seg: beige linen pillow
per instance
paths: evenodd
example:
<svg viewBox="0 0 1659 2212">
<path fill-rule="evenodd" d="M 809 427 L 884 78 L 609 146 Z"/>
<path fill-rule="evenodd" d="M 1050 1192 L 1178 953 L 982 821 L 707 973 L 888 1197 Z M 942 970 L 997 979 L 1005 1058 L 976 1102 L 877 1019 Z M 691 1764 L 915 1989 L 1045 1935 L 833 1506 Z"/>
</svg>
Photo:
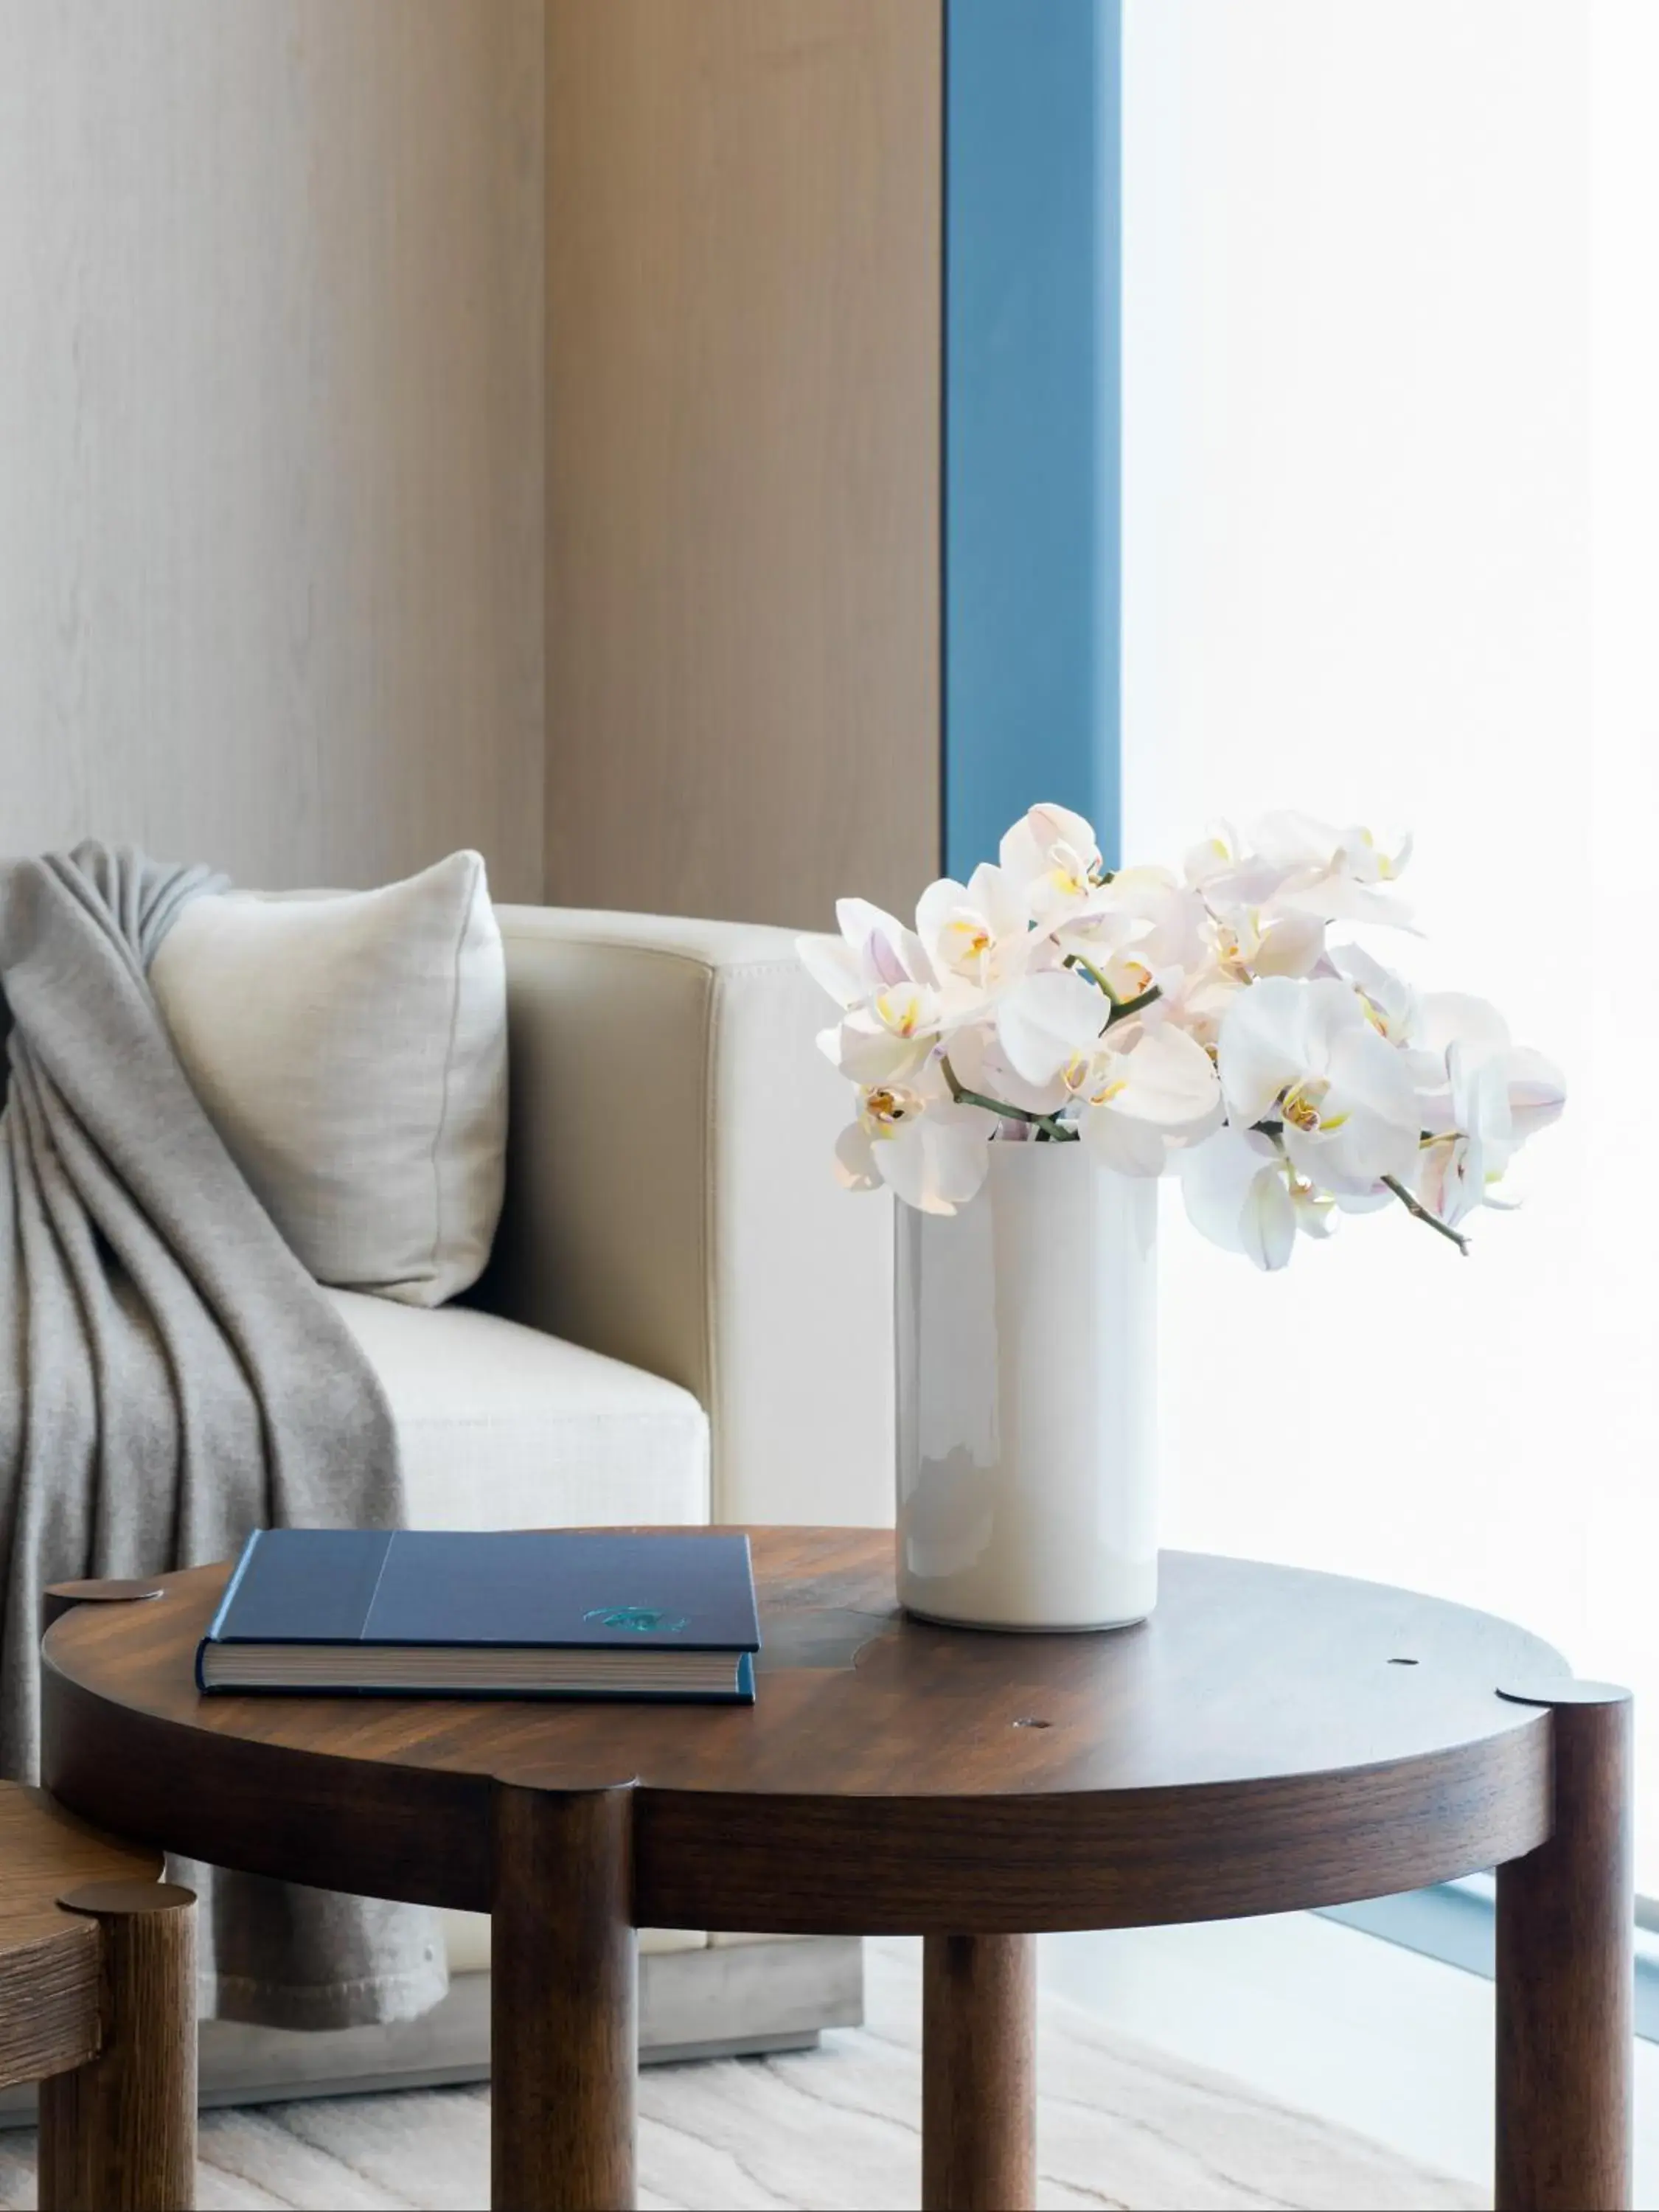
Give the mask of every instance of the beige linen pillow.
<svg viewBox="0 0 1659 2212">
<path fill-rule="evenodd" d="M 506 991 L 502 949 L 480 855 L 461 851 L 405 881 L 368 892 L 270 894 L 234 891 L 191 902 L 165 939 L 151 968 L 151 982 L 186 1074 L 222 1139 L 289 1245 L 319 1282 L 434 1307 L 473 1283 L 487 1260 L 502 1199 L 507 1108 Z"/>
</svg>

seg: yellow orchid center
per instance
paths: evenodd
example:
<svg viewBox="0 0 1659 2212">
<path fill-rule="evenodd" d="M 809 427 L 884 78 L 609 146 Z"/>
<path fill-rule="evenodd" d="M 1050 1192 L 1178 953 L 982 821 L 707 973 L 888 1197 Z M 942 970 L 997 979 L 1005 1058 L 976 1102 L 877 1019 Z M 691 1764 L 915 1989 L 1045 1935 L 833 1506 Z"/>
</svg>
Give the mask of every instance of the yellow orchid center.
<svg viewBox="0 0 1659 2212">
<path fill-rule="evenodd" d="M 1306 1133 L 1328 1133 L 1342 1127 L 1349 1117 L 1345 1112 L 1325 1116 L 1321 1111 L 1329 1085 L 1322 1079 L 1310 1078 L 1287 1090 L 1281 1103 L 1281 1117 L 1285 1122 Z"/>
<path fill-rule="evenodd" d="M 1229 924 L 1219 922 L 1215 923 L 1215 940 L 1218 958 L 1224 969 L 1242 980 L 1249 981 L 1249 963 L 1261 943 L 1261 931 L 1258 918 L 1253 913 L 1245 919 L 1248 936 Z"/>
<path fill-rule="evenodd" d="M 1099 880 L 1097 872 L 1100 864 L 1087 861 L 1068 845 L 1060 842 L 1050 848 L 1049 857 L 1051 863 L 1048 880 L 1052 888 L 1065 896 L 1079 898 L 1086 895 L 1092 884 Z"/>
<path fill-rule="evenodd" d="M 899 1086 L 881 1085 L 865 1092 L 860 1115 L 866 1127 L 872 1138 L 890 1138 L 907 1122 L 915 1118 L 923 1109 L 923 1102 L 915 1091 Z"/>
<path fill-rule="evenodd" d="M 878 1018 L 889 1031 L 904 1039 L 914 1037 L 921 1023 L 922 1010 L 921 994 L 912 990 L 897 995 L 890 992 L 880 994 L 874 1003 Z"/>
<path fill-rule="evenodd" d="M 952 921 L 946 926 L 945 935 L 949 947 L 948 957 L 952 965 L 958 967 L 981 960 L 992 949 L 994 939 L 988 928 L 981 918 L 965 915 Z"/>
</svg>

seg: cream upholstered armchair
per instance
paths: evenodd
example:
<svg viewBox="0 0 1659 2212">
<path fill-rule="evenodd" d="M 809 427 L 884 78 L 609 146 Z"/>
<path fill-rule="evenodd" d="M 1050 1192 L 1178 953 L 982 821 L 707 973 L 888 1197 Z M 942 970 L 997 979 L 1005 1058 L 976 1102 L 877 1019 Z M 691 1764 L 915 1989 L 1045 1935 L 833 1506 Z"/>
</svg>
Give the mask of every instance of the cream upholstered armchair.
<svg viewBox="0 0 1659 2212">
<path fill-rule="evenodd" d="M 423 1310 L 341 1290 L 329 1292 L 380 1373 L 398 1425 L 412 1525 L 457 1527 L 650 1522 L 885 1522 L 892 1514 L 891 1227 L 885 1197 L 851 1198 L 836 1184 L 830 1160 L 848 1092 L 812 1042 L 829 1011 L 781 929 L 511 906 L 497 909 L 506 951 L 511 1049 L 506 1206 L 489 1272 L 464 1304 Z M 647 1930 L 641 1940 L 641 2039 L 646 2056 L 783 2047 L 858 2017 L 861 1990 L 857 1943 Z M 452 1994 L 435 2013 L 408 2024 L 306 2037 L 215 2021 L 204 2030 L 203 2089 L 215 2101 L 483 2075 L 487 2069 L 488 1923 L 453 1915 L 448 1921 Z"/>
</svg>

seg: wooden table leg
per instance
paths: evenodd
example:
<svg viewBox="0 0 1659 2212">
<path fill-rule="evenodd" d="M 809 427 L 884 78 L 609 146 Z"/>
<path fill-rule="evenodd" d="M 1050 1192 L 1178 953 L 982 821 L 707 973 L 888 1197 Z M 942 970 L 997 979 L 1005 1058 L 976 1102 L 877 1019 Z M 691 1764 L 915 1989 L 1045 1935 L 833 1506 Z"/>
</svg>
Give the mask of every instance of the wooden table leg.
<svg viewBox="0 0 1659 2212">
<path fill-rule="evenodd" d="M 631 1784 L 570 1791 L 497 1784 L 495 1798 L 495 1887 L 492 1910 L 492 2203 L 515 2212 L 619 2212 L 635 2203 L 635 2085 L 637 2058 L 635 1934 L 632 1923 Z"/>
<path fill-rule="evenodd" d="M 1549 1840 L 1531 1853 L 1498 1869 L 1496 2204 L 1498 2212 L 1623 2212 L 1631 2203 L 1634 1913 L 1630 1795 L 1632 1710 L 1628 1692 L 1608 1686 L 1569 1680 L 1503 1688 L 1504 1696 L 1552 1708 L 1555 1826 Z"/>
<path fill-rule="evenodd" d="M 39 2202 L 44 2212 L 175 2212 L 195 2204 L 197 2088 L 194 1893 L 175 1885 L 137 1881 L 92 1884 L 68 1893 L 59 1901 L 67 1910 L 95 1917 L 100 1929 L 101 2050 L 92 2061 L 40 2083 Z"/>
<path fill-rule="evenodd" d="M 1035 2078 L 1035 1942 L 1030 1936 L 949 1936 L 927 1938 L 924 1946 L 922 2188 L 923 2212 L 1021 2212 L 1036 2203 Z"/>
</svg>

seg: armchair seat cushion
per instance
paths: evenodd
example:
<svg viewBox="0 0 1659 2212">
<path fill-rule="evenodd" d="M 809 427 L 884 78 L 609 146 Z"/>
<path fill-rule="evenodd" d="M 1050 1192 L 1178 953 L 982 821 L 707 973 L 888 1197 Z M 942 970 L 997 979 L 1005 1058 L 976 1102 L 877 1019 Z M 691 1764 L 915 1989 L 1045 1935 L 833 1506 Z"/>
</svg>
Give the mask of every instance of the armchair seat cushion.
<svg viewBox="0 0 1659 2212">
<path fill-rule="evenodd" d="M 708 1417 L 690 1391 L 635 1367 L 486 1312 L 464 1307 L 417 1308 L 359 1292 L 331 1289 L 324 1292 L 360 1344 L 386 1391 L 396 1424 L 403 1461 L 410 1527 L 459 1529 L 617 1523 L 702 1524 L 710 1517 Z"/>
</svg>

